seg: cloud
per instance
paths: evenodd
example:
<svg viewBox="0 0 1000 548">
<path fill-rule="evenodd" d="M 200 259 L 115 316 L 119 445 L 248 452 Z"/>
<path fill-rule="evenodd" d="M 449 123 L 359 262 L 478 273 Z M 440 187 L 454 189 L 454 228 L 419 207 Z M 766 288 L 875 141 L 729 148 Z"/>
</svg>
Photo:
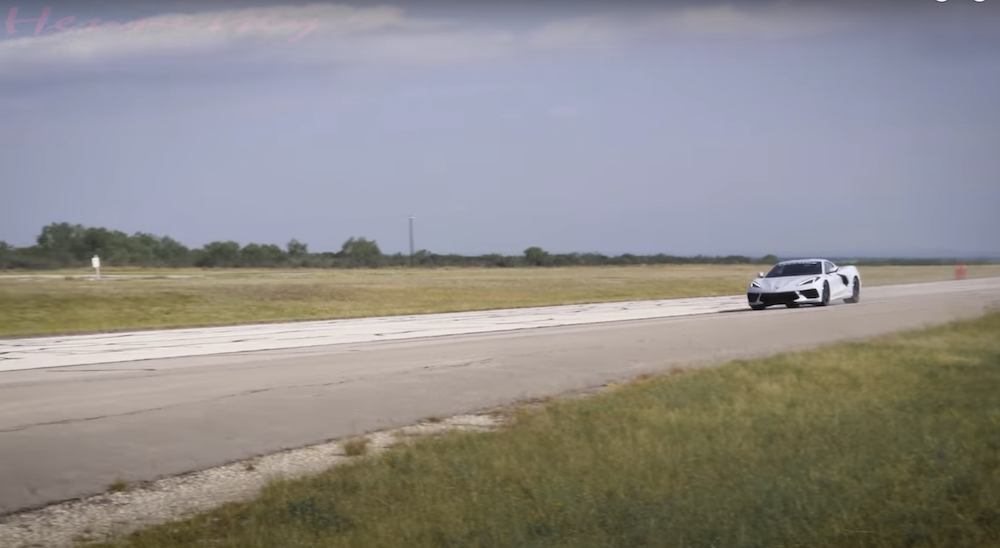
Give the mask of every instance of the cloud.
<svg viewBox="0 0 1000 548">
<path fill-rule="evenodd" d="M 389 32 L 423 32 L 449 29 L 449 22 L 407 18 L 400 10 L 390 7 L 356 8 L 348 6 L 323 4 L 297 7 L 254 8 L 186 14 L 171 14 L 127 22 L 91 21 L 70 21 L 61 28 L 54 27 L 64 14 L 49 14 L 48 33 L 33 37 L 34 21 L 23 22 L 13 30 L 30 36 L 0 41 L 0 71 L 70 64 L 83 64 L 150 56 L 171 56 L 181 54 L 198 54 L 215 50 L 230 50 L 250 46 L 299 43 L 314 36 L 345 38 Z M 18 19 L 38 18 L 39 14 L 17 14 Z"/>
<path fill-rule="evenodd" d="M 797 6 L 781 3 L 764 6 L 737 8 L 733 4 L 661 10 L 639 17 L 625 17 L 609 15 L 585 17 L 555 22 L 544 27 L 531 36 L 532 43 L 539 46 L 574 47 L 610 47 L 630 41 L 656 38 L 668 40 L 700 38 L 766 41 L 815 37 L 847 30 L 857 25 L 859 19 L 846 12 L 819 7 Z"/>
<path fill-rule="evenodd" d="M 765 5 L 719 4 L 654 10 L 630 15 L 603 14 L 568 18 L 549 22 L 534 29 L 509 29 L 472 25 L 466 22 L 415 17 L 391 6 L 359 8 L 344 5 L 314 4 L 165 15 L 117 24 L 72 21 L 73 30 L 59 30 L 33 37 L 34 22 L 20 23 L 17 37 L 0 42 L 0 76 L 15 74 L 23 76 L 26 70 L 71 67 L 93 69 L 120 60 L 206 59 L 205 53 L 232 53 L 252 62 L 279 59 L 286 64 L 405 64 L 434 65 L 481 62 L 545 52 L 611 50 L 634 42 L 704 39 L 713 41 L 777 41 L 829 36 L 875 23 L 858 9 L 834 8 L 825 3 L 805 4 L 784 0 Z M 52 14 L 46 27 L 50 28 L 67 14 Z M 18 19 L 38 18 L 38 14 L 19 13 Z"/>
<path fill-rule="evenodd" d="M 785 8 L 778 5 L 756 10 L 738 10 L 730 4 L 707 8 L 687 9 L 653 18 L 650 23 L 660 31 L 707 37 L 734 37 L 769 40 L 810 37 L 843 30 L 853 26 L 856 20 L 852 17 L 844 17 L 844 13 L 820 8 Z"/>
</svg>

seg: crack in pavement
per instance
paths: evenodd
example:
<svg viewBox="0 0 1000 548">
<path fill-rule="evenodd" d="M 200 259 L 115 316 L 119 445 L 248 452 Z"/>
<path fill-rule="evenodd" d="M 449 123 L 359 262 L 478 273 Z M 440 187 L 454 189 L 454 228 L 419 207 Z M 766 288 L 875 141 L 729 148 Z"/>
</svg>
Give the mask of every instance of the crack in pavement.
<svg viewBox="0 0 1000 548">
<path fill-rule="evenodd" d="M 170 406 L 159 407 L 161 408 L 145 409 L 123 413 L 81 418 L 68 419 L 24 425 L 12 428 L 0 429 L 0 434 L 19 432 L 32 428 L 46 426 L 50 426 L 70 424 L 81 422 L 85 422 L 107 418 L 135 415 L 169 408 Z"/>
<path fill-rule="evenodd" d="M 151 368 L 140 368 L 136 369 L 89 369 L 83 370 L 75 369 L 71 370 L 63 369 L 48 369 L 44 372 L 51 373 L 65 373 L 88 372 L 119 372 L 123 373 L 128 372 L 134 372 L 143 371 L 148 372 L 157 371 L 157 369 Z"/>
<path fill-rule="evenodd" d="M 276 390 L 328 386 L 350 382 L 351 379 L 320 384 L 283 386 L 249 390 L 235 394 L 231 394 L 207 399 L 161 406 L 153 408 L 141 409 L 127 412 L 101 415 L 81 418 L 75 418 L 24 425 L 11 428 L 0 429 L 0 434 L 17 432 L 38 427 L 63 425 L 112 418 L 129 416 L 200 404 L 209 403 L 236 397 L 241 397 Z"/>
<path fill-rule="evenodd" d="M 455 364 L 450 364 L 435 366 L 433 365 L 425 366 L 418 370 L 407 370 L 397 373 L 397 375 L 406 375 L 431 370 L 440 370 L 451 369 L 481 365 L 485 365 L 494 362 L 494 357 Z"/>
</svg>

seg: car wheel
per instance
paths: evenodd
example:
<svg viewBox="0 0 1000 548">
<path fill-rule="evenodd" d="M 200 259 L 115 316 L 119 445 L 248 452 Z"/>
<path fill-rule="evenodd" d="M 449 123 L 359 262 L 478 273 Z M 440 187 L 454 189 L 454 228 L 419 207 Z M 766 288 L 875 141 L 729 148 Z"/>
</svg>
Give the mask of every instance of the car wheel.
<svg viewBox="0 0 1000 548">
<path fill-rule="evenodd" d="M 822 301 L 819 306 L 827 306 L 830 301 L 830 288 L 828 282 L 824 282 L 823 290 L 822 295 Z"/>
<path fill-rule="evenodd" d="M 861 289 L 860 285 L 860 281 L 856 276 L 853 280 L 852 289 L 852 296 L 845 299 L 845 303 L 858 303 L 860 300 L 860 293 Z"/>
</svg>

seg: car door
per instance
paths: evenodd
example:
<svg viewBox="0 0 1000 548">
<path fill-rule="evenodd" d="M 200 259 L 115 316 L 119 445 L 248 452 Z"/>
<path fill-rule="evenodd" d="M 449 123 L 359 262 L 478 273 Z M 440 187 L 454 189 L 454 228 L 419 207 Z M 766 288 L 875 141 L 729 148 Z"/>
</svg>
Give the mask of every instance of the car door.
<svg viewBox="0 0 1000 548">
<path fill-rule="evenodd" d="M 840 299 L 850 291 L 848 284 L 844 282 L 843 278 L 839 273 L 839 269 L 835 264 L 830 261 L 824 261 L 823 266 L 825 277 L 830 286 L 831 300 Z"/>
</svg>

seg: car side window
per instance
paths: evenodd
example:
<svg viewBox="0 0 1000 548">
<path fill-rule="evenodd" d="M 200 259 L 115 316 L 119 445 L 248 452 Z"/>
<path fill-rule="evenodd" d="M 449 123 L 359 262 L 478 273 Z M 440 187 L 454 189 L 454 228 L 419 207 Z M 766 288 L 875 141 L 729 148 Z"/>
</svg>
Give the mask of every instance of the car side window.
<svg viewBox="0 0 1000 548">
<path fill-rule="evenodd" d="M 831 262 L 830 261 L 826 261 L 825 263 L 826 267 L 826 273 L 831 273 L 835 270 L 835 265 Z"/>
</svg>

